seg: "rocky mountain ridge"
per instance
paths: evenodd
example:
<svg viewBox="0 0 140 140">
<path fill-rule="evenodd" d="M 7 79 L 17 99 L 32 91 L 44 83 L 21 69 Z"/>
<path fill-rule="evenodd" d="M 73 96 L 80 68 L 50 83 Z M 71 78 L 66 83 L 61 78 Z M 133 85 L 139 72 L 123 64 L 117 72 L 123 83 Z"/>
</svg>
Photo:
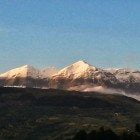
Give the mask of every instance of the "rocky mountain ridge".
<svg viewBox="0 0 140 140">
<path fill-rule="evenodd" d="M 59 71 L 55 68 L 49 68 L 42 70 L 37 69 L 31 66 L 27 65 L 14 69 L 2 74 L 0 74 L 0 86 L 12 86 L 23 87 L 42 88 L 46 88 L 67 89 L 76 89 L 72 87 L 80 87 L 76 90 L 81 90 L 81 87 L 86 87 L 90 88 L 97 87 L 111 88 L 116 89 L 120 89 L 125 91 L 138 92 L 140 91 L 140 71 L 131 70 L 127 69 L 103 69 L 95 67 L 91 65 L 84 61 L 79 61 L 75 63 L 68 66 L 64 68 Z M 84 88 L 84 91 L 86 91 L 86 88 Z"/>
</svg>

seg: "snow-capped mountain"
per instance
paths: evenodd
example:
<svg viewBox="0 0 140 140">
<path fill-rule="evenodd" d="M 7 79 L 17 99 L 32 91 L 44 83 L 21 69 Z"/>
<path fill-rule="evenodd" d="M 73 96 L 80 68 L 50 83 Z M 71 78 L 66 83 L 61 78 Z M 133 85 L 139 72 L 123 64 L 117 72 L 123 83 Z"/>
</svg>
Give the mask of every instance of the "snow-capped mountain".
<svg viewBox="0 0 140 140">
<path fill-rule="evenodd" d="M 18 68 L 13 69 L 7 72 L 0 75 L 0 86 L 12 86 L 29 87 L 48 87 L 48 81 L 50 76 L 56 73 L 56 69 L 54 68 L 49 68 L 44 70 L 40 70 L 35 68 L 34 67 L 29 65 L 24 65 L 26 66 L 22 66 Z"/>
<path fill-rule="evenodd" d="M 119 68 L 121 69 L 107 69 L 107 71 L 111 72 L 118 80 L 120 84 L 121 88 L 125 89 L 126 90 L 131 91 L 140 92 L 140 71 L 136 70 L 128 69 L 125 68 L 123 69 Z"/>
<path fill-rule="evenodd" d="M 79 61 L 77 62 L 72 64 L 64 68 L 59 71 L 55 68 L 47 68 L 43 70 L 40 70 L 28 65 L 23 66 L 9 71 L 0 75 L 0 86 L 18 86 L 27 87 L 48 88 L 68 89 L 72 89 L 81 90 L 87 91 L 86 87 L 89 90 L 94 89 L 98 87 L 109 88 L 114 88 L 114 89 L 127 91 L 134 92 L 139 92 L 140 90 L 140 71 L 125 69 L 103 69 L 95 67 L 91 65 L 84 61 Z"/>
<path fill-rule="evenodd" d="M 17 68 L 11 70 L 7 72 L 0 75 L 0 78 L 6 78 L 7 79 L 19 77 L 24 78 L 26 77 L 39 78 L 41 75 L 39 70 L 34 68 L 34 67 L 27 65 Z"/>
<path fill-rule="evenodd" d="M 91 65 L 86 62 L 82 61 L 79 61 L 59 71 L 56 75 L 52 76 L 51 83 L 51 85 L 54 89 L 54 87 L 59 88 L 70 88 L 74 86 L 83 85 L 90 85 L 94 86 L 96 85 L 109 86 L 113 86 L 117 84 L 118 82 L 115 76 L 109 72 L 107 72 L 101 69 L 95 67 Z"/>
<path fill-rule="evenodd" d="M 134 81 L 135 82 L 139 82 L 140 80 L 140 71 L 136 70 L 128 69 L 123 69 L 119 68 L 121 69 L 110 69 L 106 70 L 108 71 L 115 75 L 117 79 L 118 79 L 123 82 L 130 81 L 132 78 Z"/>
<path fill-rule="evenodd" d="M 53 76 L 56 77 L 62 77 L 76 79 L 81 77 L 85 78 L 89 78 L 92 74 L 94 72 L 98 70 L 99 69 L 90 65 L 86 62 L 82 61 L 79 61 L 69 66 L 64 68 L 61 70 L 55 75 Z"/>
</svg>

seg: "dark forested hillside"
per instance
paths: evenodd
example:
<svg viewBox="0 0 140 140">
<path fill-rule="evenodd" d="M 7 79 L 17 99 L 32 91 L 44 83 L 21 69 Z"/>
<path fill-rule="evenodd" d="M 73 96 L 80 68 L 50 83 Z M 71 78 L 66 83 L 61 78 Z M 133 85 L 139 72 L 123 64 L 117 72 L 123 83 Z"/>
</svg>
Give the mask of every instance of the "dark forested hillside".
<svg viewBox="0 0 140 140">
<path fill-rule="evenodd" d="M 74 137 L 78 130 L 83 129 L 89 132 L 93 130 L 97 129 L 102 126 L 112 129 L 116 133 L 120 133 L 128 130 L 133 131 L 135 127 L 135 124 L 140 123 L 140 102 L 134 99 L 125 96 L 119 95 L 107 95 L 99 93 L 84 93 L 73 91 L 67 91 L 50 89 L 46 90 L 41 89 L 19 88 L 0 88 L 0 139 L 4 140 L 11 139 L 23 140 L 28 139 L 44 140 L 49 139 L 70 139 Z"/>
</svg>

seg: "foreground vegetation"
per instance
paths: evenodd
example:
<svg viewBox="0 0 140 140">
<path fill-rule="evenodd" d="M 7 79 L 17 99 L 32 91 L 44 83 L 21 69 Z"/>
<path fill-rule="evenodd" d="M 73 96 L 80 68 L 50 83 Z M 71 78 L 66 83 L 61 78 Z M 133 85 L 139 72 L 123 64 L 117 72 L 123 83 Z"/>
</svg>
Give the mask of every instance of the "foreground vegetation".
<svg viewBox="0 0 140 140">
<path fill-rule="evenodd" d="M 121 133 L 117 134 L 110 129 L 105 129 L 104 127 L 100 127 L 99 130 L 93 130 L 88 133 L 84 130 L 80 130 L 72 139 L 73 140 L 140 140 L 140 124 L 136 124 L 135 130 L 134 132 L 130 131 L 125 131 Z"/>
<path fill-rule="evenodd" d="M 58 140 L 73 139 L 78 132 L 78 130 L 85 130 L 87 134 L 94 130 L 98 130 L 102 126 L 106 126 L 106 129 L 111 129 L 115 134 L 119 135 L 123 132 L 135 132 L 135 124 L 140 123 L 140 103 L 134 99 L 123 96 L 115 95 L 105 95 L 98 93 L 91 93 L 87 94 L 73 91 L 66 91 L 49 89 L 49 90 L 32 89 L 4 88 L 0 88 L 0 140 L 45 140 L 49 139 L 50 140 L 54 139 Z"/>
</svg>

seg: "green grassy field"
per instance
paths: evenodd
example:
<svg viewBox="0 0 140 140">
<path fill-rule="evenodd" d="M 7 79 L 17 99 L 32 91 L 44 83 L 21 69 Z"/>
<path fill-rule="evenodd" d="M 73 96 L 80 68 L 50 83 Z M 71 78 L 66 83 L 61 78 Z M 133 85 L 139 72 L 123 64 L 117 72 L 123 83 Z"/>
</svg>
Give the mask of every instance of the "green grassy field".
<svg viewBox="0 0 140 140">
<path fill-rule="evenodd" d="M 140 103 L 134 99 L 119 95 L 106 95 L 98 93 L 83 93 L 72 91 L 55 90 L 51 89 L 47 90 L 35 89 L 4 88 L 0 88 L 0 140 L 7 140 L 11 139 L 16 140 L 37 140 L 56 139 L 61 140 L 65 139 L 72 138 L 79 129 L 84 129 L 88 131 L 99 128 L 100 126 L 104 126 L 113 129 L 117 133 L 121 132 L 127 129 L 133 130 L 136 123 L 140 123 Z"/>
</svg>

